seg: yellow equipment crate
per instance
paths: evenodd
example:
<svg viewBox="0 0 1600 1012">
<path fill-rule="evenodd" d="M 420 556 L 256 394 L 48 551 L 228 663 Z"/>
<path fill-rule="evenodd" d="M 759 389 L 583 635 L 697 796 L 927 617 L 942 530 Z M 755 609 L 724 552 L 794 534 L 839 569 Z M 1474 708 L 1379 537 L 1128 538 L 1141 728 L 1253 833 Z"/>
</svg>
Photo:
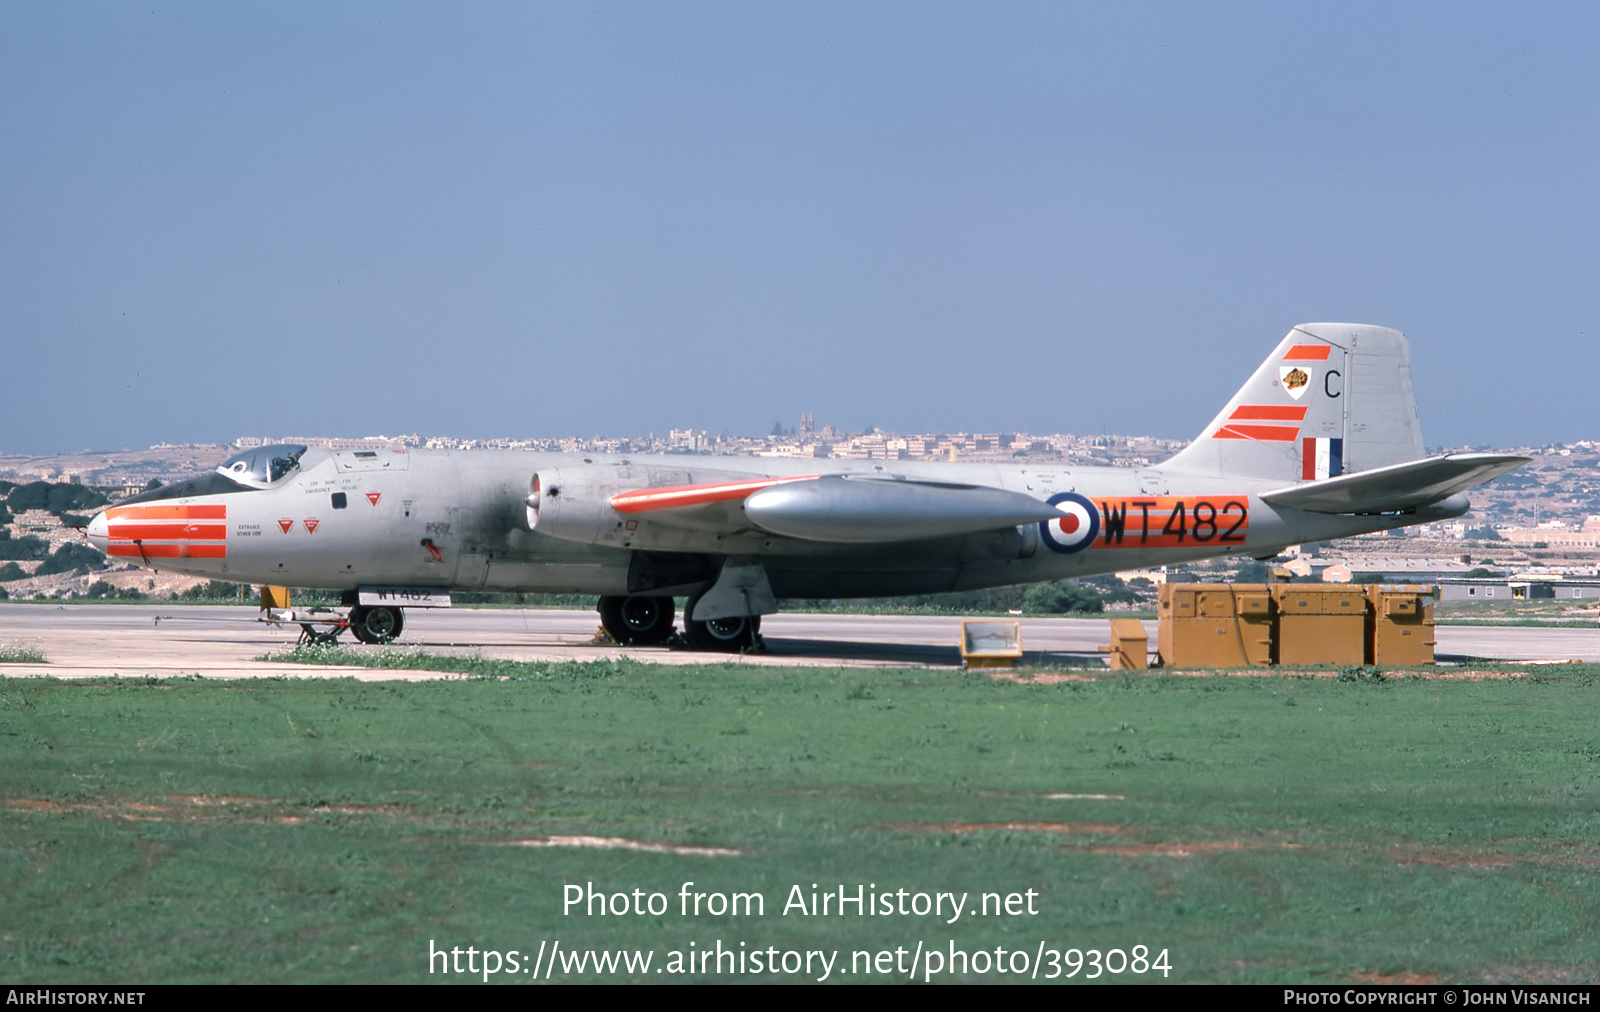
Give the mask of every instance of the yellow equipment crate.
<svg viewBox="0 0 1600 1012">
<path fill-rule="evenodd" d="M 1373 585 L 1366 589 L 1370 605 L 1367 626 L 1367 662 L 1387 667 L 1405 667 L 1435 664 L 1434 604 L 1437 598 L 1438 587 L 1386 587 Z"/>
<path fill-rule="evenodd" d="M 1161 587 L 1158 602 L 1158 653 L 1165 667 L 1190 667 L 1267 666 L 1273 662 L 1273 600 L 1266 584 L 1168 584 Z"/>
<path fill-rule="evenodd" d="M 1112 670 L 1139 670 L 1148 668 L 1148 636 L 1141 621 L 1129 618 L 1110 619 L 1111 635 L 1109 645 L 1100 649 L 1109 653 L 1108 662 Z"/>
<path fill-rule="evenodd" d="M 1358 666 L 1366 663 L 1367 596 L 1361 588 L 1344 585 L 1280 584 L 1272 588 L 1276 606 L 1278 631 L 1276 660 L 1279 664 L 1299 666 L 1319 665 Z"/>
</svg>

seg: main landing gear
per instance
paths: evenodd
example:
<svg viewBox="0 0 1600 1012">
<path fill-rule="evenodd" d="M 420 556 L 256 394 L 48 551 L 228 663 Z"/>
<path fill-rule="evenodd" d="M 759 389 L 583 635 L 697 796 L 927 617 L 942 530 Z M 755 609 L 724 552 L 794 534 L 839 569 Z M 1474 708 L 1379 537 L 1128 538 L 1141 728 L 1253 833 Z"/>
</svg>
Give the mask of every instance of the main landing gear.
<svg viewBox="0 0 1600 1012">
<path fill-rule="evenodd" d="M 740 616 L 702 621 L 685 620 L 685 637 L 691 646 L 698 650 L 729 652 L 743 652 L 754 649 L 759 641 L 760 616 Z"/>
<path fill-rule="evenodd" d="M 605 596 L 600 598 L 598 605 L 602 626 L 616 643 L 626 646 L 656 645 L 664 642 L 671 637 L 674 631 L 675 603 L 671 596 Z"/>
<path fill-rule="evenodd" d="M 624 646 L 641 646 L 663 644 L 674 635 L 675 604 L 671 596 L 601 596 L 598 606 L 602 626 L 613 641 Z M 759 641 L 760 616 L 742 616 L 698 621 L 685 619 L 683 638 L 692 649 L 722 652 L 740 652 L 753 649 Z M 693 601 L 685 614 L 692 614 Z"/>
</svg>

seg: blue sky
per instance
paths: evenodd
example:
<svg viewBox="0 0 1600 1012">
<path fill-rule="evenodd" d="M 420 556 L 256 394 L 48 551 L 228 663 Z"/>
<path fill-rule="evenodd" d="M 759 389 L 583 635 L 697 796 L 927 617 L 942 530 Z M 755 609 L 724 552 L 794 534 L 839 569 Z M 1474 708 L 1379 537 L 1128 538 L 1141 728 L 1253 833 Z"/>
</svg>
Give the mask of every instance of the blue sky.
<svg viewBox="0 0 1600 1012">
<path fill-rule="evenodd" d="M 848 430 L 1196 433 L 1293 323 L 1336 319 L 1394 326 L 1408 333 L 1428 444 L 1507 446 L 1600 438 L 1593 388 L 1595 303 L 1600 284 L 1600 6 L 1581 4 L 442 4 L 17 4 L 0 10 L 0 450 L 36 452 L 230 439 L 241 434 L 627 435 L 683 426 L 757 435 L 806 411 Z"/>
</svg>

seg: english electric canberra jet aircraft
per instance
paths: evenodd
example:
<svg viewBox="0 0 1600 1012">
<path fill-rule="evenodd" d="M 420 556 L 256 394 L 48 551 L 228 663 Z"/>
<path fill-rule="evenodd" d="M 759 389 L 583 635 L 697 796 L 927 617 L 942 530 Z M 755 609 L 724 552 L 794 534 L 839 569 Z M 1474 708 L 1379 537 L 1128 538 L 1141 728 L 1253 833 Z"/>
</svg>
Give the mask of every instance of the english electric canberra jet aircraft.
<svg viewBox="0 0 1600 1012">
<path fill-rule="evenodd" d="M 601 623 L 622 644 L 660 643 L 674 632 L 675 596 L 686 597 L 685 636 L 704 648 L 739 649 L 754 643 L 760 620 L 783 598 L 838 598 L 936 593 L 1059 579 L 1233 555 L 1268 558 L 1287 546 L 1457 517 L 1470 508 L 1462 492 L 1530 461 L 1517 455 L 1455 454 L 1426 458 L 1413 395 L 1407 340 L 1398 332 L 1374 326 L 1324 323 L 1296 326 L 1194 442 L 1161 465 L 1133 468 L 736 457 L 610 456 L 509 451 L 331 450 L 284 444 L 248 450 L 226 460 L 213 473 L 127 498 L 94 517 L 89 541 L 108 555 L 165 571 L 256 584 L 342 590 L 354 634 L 365 643 L 390 641 L 401 632 L 404 607 L 447 606 L 452 589 L 599 594 Z"/>
</svg>

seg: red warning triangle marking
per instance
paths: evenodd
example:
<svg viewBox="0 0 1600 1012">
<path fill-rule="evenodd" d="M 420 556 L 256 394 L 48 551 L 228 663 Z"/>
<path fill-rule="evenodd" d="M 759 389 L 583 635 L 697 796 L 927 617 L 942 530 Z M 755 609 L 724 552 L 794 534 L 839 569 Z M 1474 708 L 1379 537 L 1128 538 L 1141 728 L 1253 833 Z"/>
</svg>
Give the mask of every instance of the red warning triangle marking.
<svg viewBox="0 0 1600 1012">
<path fill-rule="evenodd" d="M 375 506 L 378 504 L 381 497 L 381 493 L 373 491 L 370 491 L 365 494 L 371 505 Z"/>
<path fill-rule="evenodd" d="M 293 525 L 292 519 L 285 518 L 279 520 L 278 523 L 283 533 L 288 534 Z"/>
<path fill-rule="evenodd" d="M 319 524 L 319 520 L 315 519 L 307 519 L 303 522 L 308 532 L 314 534 Z"/>
</svg>

